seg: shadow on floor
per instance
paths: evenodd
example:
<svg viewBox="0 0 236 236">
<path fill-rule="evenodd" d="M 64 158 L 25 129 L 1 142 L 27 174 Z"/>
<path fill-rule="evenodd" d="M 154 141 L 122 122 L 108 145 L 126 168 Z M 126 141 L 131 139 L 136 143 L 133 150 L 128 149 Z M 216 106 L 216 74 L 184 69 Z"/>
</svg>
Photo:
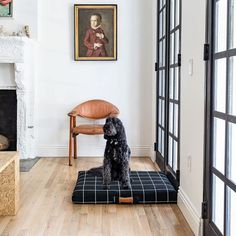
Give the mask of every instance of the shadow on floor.
<svg viewBox="0 0 236 236">
<path fill-rule="evenodd" d="M 30 171 L 31 168 L 37 163 L 40 158 L 41 157 L 37 157 L 33 159 L 26 159 L 20 160 L 20 172 L 26 172 Z"/>
</svg>

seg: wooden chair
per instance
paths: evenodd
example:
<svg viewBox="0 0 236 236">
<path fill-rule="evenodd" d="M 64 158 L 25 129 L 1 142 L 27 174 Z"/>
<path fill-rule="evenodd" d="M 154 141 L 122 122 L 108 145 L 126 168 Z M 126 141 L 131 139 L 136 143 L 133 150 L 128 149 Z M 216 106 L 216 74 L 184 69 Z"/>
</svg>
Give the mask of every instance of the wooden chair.
<svg viewBox="0 0 236 236">
<path fill-rule="evenodd" d="M 118 116 L 119 112 L 118 108 L 112 104 L 106 101 L 102 100 L 89 100 L 75 107 L 72 111 L 67 114 L 70 118 L 69 144 L 69 166 L 72 166 L 72 156 L 73 154 L 75 160 L 77 157 L 77 149 L 76 136 L 80 134 L 91 135 L 99 135 L 103 134 L 103 125 L 93 124 L 85 124 L 77 125 L 76 122 L 76 118 L 77 116 L 89 119 L 97 120 L 98 119 L 102 119 L 106 118 L 110 116 Z M 74 152 L 72 155 L 73 150 Z"/>
</svg>

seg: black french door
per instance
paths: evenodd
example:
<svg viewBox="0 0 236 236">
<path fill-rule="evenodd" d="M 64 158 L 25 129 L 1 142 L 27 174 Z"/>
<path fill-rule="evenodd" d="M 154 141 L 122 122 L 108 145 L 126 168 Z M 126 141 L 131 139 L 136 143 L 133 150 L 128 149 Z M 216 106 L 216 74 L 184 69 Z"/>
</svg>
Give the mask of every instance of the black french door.
<svg viewBox="0 0 236 236">
<path fill-rule="evenodd" d="M 207 67 L 207 83 L 206 122 L 206 139 L 205 162 L 204 205 L 205 207 L 204 224 L 204 235 L 210 236 L 213 235 L 219 235 L 236 236 L 236 0 L 208 0 L 208 14 L 207 43 L 206 47 L 209 52 L 209 57 L 206 63 Z"/>
<path fill-rule="evenodd" d="M 180 76 L 181 56 L 180 52 L 181 28 L 181 0 L 160 0 L 157 5 L 158 9 L 157 22 L 158 20 L 157 35 L 157 61 L 156 65 L 157 77 L 157 128 L 156 133 L 157 141 L 155 146 L 156 154 L 156 161 L 162 170 L 166 172 L 171 178 L 176 186 L 178 186 L 179 178 L 179 122 L 180 114 L 179 116 L 180 104 Z"/>
</svg>

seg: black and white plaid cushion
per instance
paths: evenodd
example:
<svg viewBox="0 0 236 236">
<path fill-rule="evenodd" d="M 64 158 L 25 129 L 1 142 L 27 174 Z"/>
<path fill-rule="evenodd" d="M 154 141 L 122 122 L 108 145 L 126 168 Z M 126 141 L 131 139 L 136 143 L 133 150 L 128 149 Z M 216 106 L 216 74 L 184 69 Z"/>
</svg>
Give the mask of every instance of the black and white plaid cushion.
<svg viewBox="0 0 236 236">
<path fill-rule="evenodd" d="M 85 171 L 80 171 L 78 175 L 78 179 L 73 193 L 72 198 L 73 203 L 92 203 L 99 204 L 120 203 L 119 199 L 133 198 L 133 203 L 176 203 L 177 201 L 177 192 L 172 185 L 164 173 L 155 171 L 132 171 L 131 174 L 132 183 L 131 184 L 131 189 L 122 189 L 118 181 L 113 181 L 110 186 L 110 190 L 104 190 L 102 183 L 102 177 L 97 177 L 90 175 Z"/>
</svg>

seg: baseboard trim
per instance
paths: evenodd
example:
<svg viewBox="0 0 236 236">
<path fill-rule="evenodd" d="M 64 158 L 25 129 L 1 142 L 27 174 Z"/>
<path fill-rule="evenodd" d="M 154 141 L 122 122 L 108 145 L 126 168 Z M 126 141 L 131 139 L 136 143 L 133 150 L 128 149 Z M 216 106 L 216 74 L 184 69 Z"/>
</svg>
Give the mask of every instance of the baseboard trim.
<svg viewBox="0 0 236 236">
<path fill-rule="evenodd" d="M 36 156 L 45 157 L 49 157 L 56 156 L 58 157 L 65 156 L 63 157 L 68 156 L 68 146 L 40 146 L 35 150 Z M 79 156 L 83 156 L 90 157 L 88 156 L 94 157 L 98 157 L 103 156 L 104 152 L 104 147 L 94 147 L 89 150 L 83 149 L 82 150 L 80 149 L 78 154 Z M 131 146 L 131 155 L 134 156 L 145 156 L 150 157 L 151 146 Z"/>
<path fill-rule="evenodd" d="M 177 203 L 180 209 L 184 216 L 191 228 L 193 232 L 196 236 L 201 236 L 202 234 L 202 225 L 201 216 L 199 216 L 195 208 L 192 204 L 185 192 L 180 187 L 178 193 L 178 199 Z"/>
</svg>

